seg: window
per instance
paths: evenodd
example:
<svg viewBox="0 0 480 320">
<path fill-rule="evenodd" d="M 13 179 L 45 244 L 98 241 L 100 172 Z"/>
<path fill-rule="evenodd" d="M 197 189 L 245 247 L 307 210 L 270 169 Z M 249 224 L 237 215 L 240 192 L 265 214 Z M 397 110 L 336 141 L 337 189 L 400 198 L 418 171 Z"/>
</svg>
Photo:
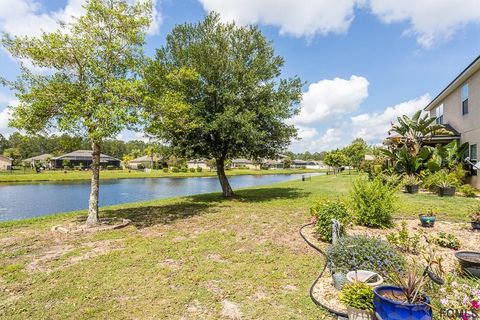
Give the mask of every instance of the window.
<svg viewBox="0 0 480 320">
<path fill-rule="evenodd" d="M 436 108 L 436 123 L 439 124 L 443 124 L 443 110 L 444 108 L 443 103 Z"/>
<path fill-rule="evenodd" d="M 476 144 L 472 144 L 471 146 L 470 144 L 470 160 L 473 162 L 477 161 L 477 146 Z"/>
<path fill-rule="evenodd" d="M 461 92 L 462 102 L 462 113 L 463 115 L 468 114 L 468 102 L 469 92 L 469 88 L 468 84 L 465 84 L 462 88 Z"/>
</svg>

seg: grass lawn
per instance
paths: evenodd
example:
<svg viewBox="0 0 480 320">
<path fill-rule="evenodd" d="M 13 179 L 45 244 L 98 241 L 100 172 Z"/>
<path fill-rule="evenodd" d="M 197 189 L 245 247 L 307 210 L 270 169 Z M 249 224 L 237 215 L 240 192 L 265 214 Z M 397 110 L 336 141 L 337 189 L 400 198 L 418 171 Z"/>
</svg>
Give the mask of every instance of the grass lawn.
<svg viewBox="0 0 480 320">
<path fill-rule="evenodd" d="M 41 173 L 36 173 L 29 170 L 25 173 L 19 169 L 12 172 L 0 172 L 0 183 L 5 182 L 17 182 L 40 181 L 58 181 L 81 180 L 87 180 L 91 179 L 91 171 L 68 171 L 65 174 L 62 170 L 50 171 L 45 171 Z M 103 179 L 142 178 L 147 178 L 168 177 L 172 178 L 191 177 L 216 176 L 216 171 L 203 170 L 202 172 L 170 173 L 172 172 L 165 173 L 161 170 L 154 170 L 148 173 L 146 172 L 135 170 L 107 170 L 100 173 L 100 178 Z M 260 170 L 238 169 L 225 171 L 229 176 L 240 175 L 254 175 L 275 174 L 306 173 L 318 172 L 321 170 L 299 169 Z"/>
<path fill-rule="evenodd" d="M 323 264 L 319 256 L 302 241 L 298 234 L 298 228 L 309 220 L 308 208 L 315 199 L 347 195 L 353 175 L 313 177 L 311 181 L 293 181 L 252 189 L 239 190 L 234 200 L 223 200 L 219 194 L 212 194 L 131 204 L 106 208 L 101 212 L 105 216 L 125 217 L 132 220 L 132 225 L 124 229 L 93 233 L 65 234 L 49 231 L 52 226 L 71 222 L 84 212 L 71 213 L 0 224 L 0 318 L 25 319 L 97 318 L 152 319 L 221 319 L 224 305 L 239 309 L 245 319 L 327 319 L 328 315 L 313 304 L 308 295 L 308 289 Z M 476 200 L 458 197 L 441 199 L 433 195 L 408 196 L 401 194 L 397 216 L 414 217 L 431 206 L 442 210 L 439 219 L 468 221 L 468 209 Z"/>
</svg>

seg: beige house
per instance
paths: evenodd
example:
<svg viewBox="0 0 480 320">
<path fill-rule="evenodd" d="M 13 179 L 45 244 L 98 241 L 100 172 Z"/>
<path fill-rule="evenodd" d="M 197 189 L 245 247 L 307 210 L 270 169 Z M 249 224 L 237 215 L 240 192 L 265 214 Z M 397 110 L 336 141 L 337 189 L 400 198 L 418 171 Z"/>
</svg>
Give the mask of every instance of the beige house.
<svg viewBox="0 0 480 320">
<path fill-rule="evenodd" d="M 260 169 L 260 164 L 258 163 L 254 163 L 253 161 L 246 159 L 232 159 L 231 164 L 231 168 L 246 168 L 256 170 Z"/>
<path fill-rule="evenodd" d="M 0 171 L 9 170 L 11 170 L 13 162 L 10 158 L 0 155 Z"/>
<path fill-rule="evenodd" d="M 444 89 L 425 107 L 425 111 L 429 112 L 431 116 L 436 118 L 437 123 L 443 124 L 449 129 L 455 133 L 449 139 L 460 139 L 460 143 L 469 143 L 468 155 L 473 163 L 478 162 L 478 146 L 480 143 L 480 55 L 464 70 Z M 477 170 L 473 170 L 469 181 L 475 188 L 480 188 L 480 179 Z M 445 137 L 440 138 L 445 140 Z"/>
<path fill-rule="evenodd" d="M 190 168 L 196 169 L 198 168 L 207 169 L 209 168 L 207 164 L 207 160 L 205 159 L 192 159 L 194 160 L 190 160 L 187 162 L 187 166 L 190 170 Z"/>
</svg>

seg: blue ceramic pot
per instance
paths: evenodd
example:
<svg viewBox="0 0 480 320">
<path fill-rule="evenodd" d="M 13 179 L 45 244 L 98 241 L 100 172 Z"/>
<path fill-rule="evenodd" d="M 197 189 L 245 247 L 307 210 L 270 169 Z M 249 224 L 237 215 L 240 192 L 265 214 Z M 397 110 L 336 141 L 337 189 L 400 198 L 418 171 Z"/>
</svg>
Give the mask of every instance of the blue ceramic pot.
<svg viewBox="0 0 480 320">
<path fill-rule="evenodd" d="M 401 294 L 402 292 L 401 288 L 393 286 L 381 286 L 374 288 L 374 307 L 376 315 L 379 320 L 432 320 L 432 312 L 431 307 L 427 304 L 430 304 L 430 299 L 425 296 L 425 302 L 421 304 L 410 304 L 392 300 L 381 295 L 388 292 L 392 292 L 395 294 Z"/>
<path fill-rule="evenodd" d="M 422 227 L 433 227 L 435 223 L 437 217 L 433 216 L 420 215 L 419 217 Z"/>
</svg>

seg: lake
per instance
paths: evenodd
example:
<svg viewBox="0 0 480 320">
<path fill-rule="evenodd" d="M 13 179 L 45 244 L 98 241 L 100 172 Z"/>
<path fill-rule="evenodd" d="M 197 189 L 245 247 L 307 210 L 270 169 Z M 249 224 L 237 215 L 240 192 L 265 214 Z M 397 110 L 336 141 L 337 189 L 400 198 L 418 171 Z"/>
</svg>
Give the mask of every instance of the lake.
<svg viewBox="0 0 480 320">
<path fill-rule="evenodd" d="M 90 181 L 80 182 L 46 182 L 26 184 L 0 184 L 0 221 L 15 220 L 63 212 L 87 209 L 90 186 Z M 220 192 L 221 188 L 217 177 L 193 177 L 189 178 L 155 178 L 133 179 L 102 180 L 100 190 L 100 206 L 106 206 L 141 201 L 214 192 Z M 233 189 L 271 184 L 296 179 L 301 179 L 302 174 L 280 174 L 276 175 L 245 175 L 228 177 Z"/>
</svg>

